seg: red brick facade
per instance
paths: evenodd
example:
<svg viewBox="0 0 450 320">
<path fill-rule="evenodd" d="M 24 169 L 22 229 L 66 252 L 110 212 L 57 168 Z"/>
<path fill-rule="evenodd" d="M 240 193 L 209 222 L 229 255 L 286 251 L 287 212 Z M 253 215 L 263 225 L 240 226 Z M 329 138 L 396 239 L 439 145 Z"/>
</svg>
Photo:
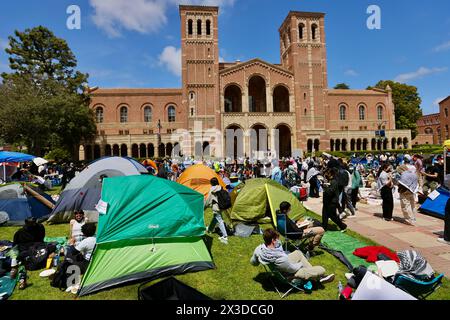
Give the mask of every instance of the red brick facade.
<svg viewBox="0 0 450 320">
<path fill-rule="evenodd" d="M 440 112 L 435 114 L 426 115 L 420 118 L 417 122 L 418 135 L 413 141 L 413 145 L 434 144 L 442 144 L 441 131 Z"/>
<path fill-rule="evenodd" d="M 170 155 L 175 144 L 181 145 L 184 154 L 194 153 L 197 149 L 209 146 L 208 154 L 217 157 L 227 156 L 222 153 L 227 142 L 225 136 L 226 129 L 243 129 L 242 141 L 235 143 L 234 154 L 253 155 L 256 149 L 251 140 L 251 129 L 267 137 L 266 149 L 277 152 L 281 156 L 297 155 L 300 151 L 363 150 L 402 148 L 409 147 L 411 140 L 410 130 L 395 130 L 395 119 L 391 90 L 332 90 L 328 88 L 325 23 L 325 13 L 291 12 L 279 28 L 281 64 L 272 64 L 256 58 L 245 62 L 219 63 L 218 7 L 180 6 L 182 63 L 182 89 L 101 89 L 94 92 L 91 106 L 98 115 L 98 136 L 95 142 L 86 143 L 82 150 L 82 155 L 89 159 L 112 154 L 145 157 Z M 188 142 L 171 133 L 178 128 L 193 134 L 195 126 L 200 125 L 204 131 L 193 135 L 192 141 Z M 384 129 L 387 135 L 384 141 L 376 137 L 375 130 Z M 158 138 L 158 119 L 161 125 L 161 136 Z M 172 113 L 169 120 L 169 108 Z"/>
</svg>

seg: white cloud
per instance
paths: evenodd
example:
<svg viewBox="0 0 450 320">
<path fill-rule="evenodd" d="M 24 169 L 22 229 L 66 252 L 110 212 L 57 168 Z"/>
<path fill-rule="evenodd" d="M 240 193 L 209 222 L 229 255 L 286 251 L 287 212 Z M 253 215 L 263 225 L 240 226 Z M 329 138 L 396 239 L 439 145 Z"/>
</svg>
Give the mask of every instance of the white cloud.
<svg viewBox="0 0 450 320">
<path fill-rule="evenodd" d="M 450 50 L 450 41 L 446 42 L 438 46 L 433 49 L 434 52 L 440 52 Z"/>
<path fill-rule="evenodd" d="M 177 76 L 181 76 L 181 49 L 178 49 L 172 46 L 169 46 L 164 48 L 163 52 L 159 55 L 159 64 L 164 66 L 171 72 Z"/>
<path fill-rule="evenodd" d="M 447 67 L 439 68 L 432 68 L 420 67 L 419 69 L 413 72 L 398 75 L 394 80 L 394 81 L 403 83 L 414 80 L 422 78 L 426 76 L 430 75 L 447 71 L 448 69 Z"/>
<path fill-rule="evenodd" d="M 355 70 L 351 69 L 347 70 L 346 70 L 344 74 L 348 76 L 350 76 L 355 77 L 359 75 Z"/>
<path fill-rule="evenodd" d="M 221 56 L 219 56 L 219 62 L 221 63 L 225 62 L 225 59 Z"/>
<path fill-rule="evenodd" d="M 227 7 L 225 6 L 233 6 L 236 0 L 188 0 L 186 1 L 180 0 L 89 0 L 90 5 L 93 7 L 94 11 L 92 18 L 97 27 L 103 30 L 111 37 L 120 37 L 123 30 L 134 31 L 141 33 L 153 33 L 159 31 L 162 26 L 166 25 L 168 20 L 167 15 L 167 11 L 170 6 L 182 4 L 203 5 Z"/>
<path fill-rule="evenodd" d="M 438 106 L 439 108 L 439 103 L 445 99 L 445 97 L 441 97 L 439 98 L 438 98 L 433 102 L 433 106 Z"/>
</svg>

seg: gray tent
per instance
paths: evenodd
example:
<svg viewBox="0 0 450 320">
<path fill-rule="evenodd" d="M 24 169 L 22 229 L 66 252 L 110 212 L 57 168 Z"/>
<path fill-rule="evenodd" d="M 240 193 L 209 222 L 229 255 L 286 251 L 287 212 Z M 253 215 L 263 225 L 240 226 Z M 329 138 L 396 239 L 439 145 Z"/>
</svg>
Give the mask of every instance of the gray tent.
<svg viewBox="0 0 450 320">
<path fill-rule="evenodd" d="M 83 210 L 90 222 L 98 222 L 98 213 L 95 209 L 95 206 L 101 198 L 101 177 L 107 177 L 128 176 L 144 174 L 149 174 L 143 165 L 131 158 L 111 157 L 106 157 L 89 164 L 85 169 L 72 179 L 63 191 L 48 221 L 53 224 L 60 223 L 68 223 L 72 218 L 75 210 Z"/>
</svg>

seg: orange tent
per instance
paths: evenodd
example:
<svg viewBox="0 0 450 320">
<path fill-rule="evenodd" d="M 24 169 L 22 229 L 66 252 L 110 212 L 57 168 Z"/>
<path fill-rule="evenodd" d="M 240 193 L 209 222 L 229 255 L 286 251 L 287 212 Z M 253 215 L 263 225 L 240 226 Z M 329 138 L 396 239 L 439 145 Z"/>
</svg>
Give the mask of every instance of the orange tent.
<svg viewBox="0 0 450 320">
<path fill-rule="evenodd" d="M 156 170 L 158 169 L 157 165 L 156 164 L 153 160 L 149 159 L 146 160 L 142 162 L 143 165 L 146 161 L 148 165 L 152 167 Z"/>
<path fill-rule="evenodd" d="M 220 186 L 224 189 L 226 189 L 226 186 L 221 177 L 215 173 L 215 171 L 206 166 L 202 164 L 198 164 L 190 167 L 184 171 L 177 181 L 177 182 L 194 190 L 198 192 L 203 194 L 207 198 L 208 194 L 211 187 L 210 180 L 214 177 L 218 179 Z"/>
</svg>

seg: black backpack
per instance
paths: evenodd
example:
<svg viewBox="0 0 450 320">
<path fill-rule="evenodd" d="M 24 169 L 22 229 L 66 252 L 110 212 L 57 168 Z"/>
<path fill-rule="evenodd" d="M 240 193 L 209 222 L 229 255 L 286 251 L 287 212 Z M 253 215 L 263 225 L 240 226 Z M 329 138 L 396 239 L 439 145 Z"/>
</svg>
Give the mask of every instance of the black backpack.
<svg viewBox="0 0 450 320">
<path fill-rule="evenodd" d="M 226 210 L 232 207 L 231 198 L 229 194 L 226 190 L 222 189 L 214 194 L 216 195 L 218 201 L 218 205 L 220 210 Z"/>
<path fill-rule="evenodd" d="M 24 263 L 26 270 L 32 271 L 39 270 L 45 268 L 47 259 L 50 253 L 55 252 L 56 244 L 34 243 L 27 251 L 20 253 L 21 259 Z"/>
<path fill-rule="evenodd" d="M 338 180 L 337 178 L 338 185 L 341 189 L 342 188 L 346 187 L 349 183 L 349 179 L 348 172 L 344 169 L 340 169 L 338 172 Z"/>
<path fill-rule="evenodd" d="M 61 290 L 66 290 L 67 288 L 68 275 L 67 270 L 70 265 L 73 265 L 69 261 L 65 259 L 58 267 L 57 270 L 53 276 L 50 285 Z"/>
</svg>

